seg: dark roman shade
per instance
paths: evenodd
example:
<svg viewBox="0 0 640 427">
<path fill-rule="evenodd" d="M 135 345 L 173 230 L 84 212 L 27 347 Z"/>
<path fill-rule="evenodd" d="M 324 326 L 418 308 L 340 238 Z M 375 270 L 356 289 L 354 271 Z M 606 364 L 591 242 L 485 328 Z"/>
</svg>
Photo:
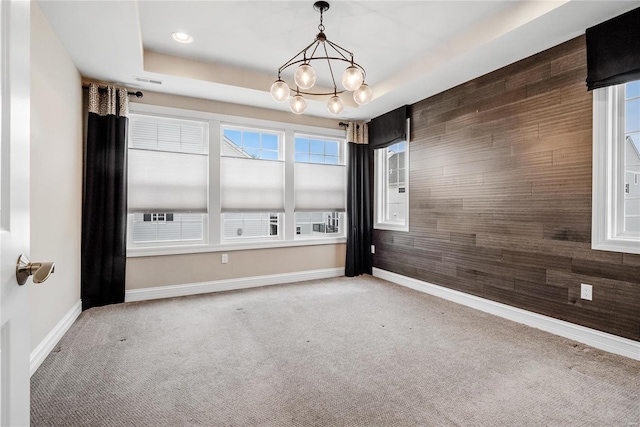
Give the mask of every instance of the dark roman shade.
<svg viewBox="0 0 640 427">
<path fill-rule="evenodd" d="M 369 129 L 369 145 L 370 149 L 378 149 L 387 147 L 395 143 L 406 140 L 406 122 L 408 109 L 406 105 L 395 110 L 391 111 L 371 120 L 368 125 Z"/>
<path fill-rule="evenodd" d="M 640 79 L 640 7 L 590 28 L 586 30 L 587 59 L 588 73 L 586 83 L 589 90 L 620 84 Z"/>
</svg>

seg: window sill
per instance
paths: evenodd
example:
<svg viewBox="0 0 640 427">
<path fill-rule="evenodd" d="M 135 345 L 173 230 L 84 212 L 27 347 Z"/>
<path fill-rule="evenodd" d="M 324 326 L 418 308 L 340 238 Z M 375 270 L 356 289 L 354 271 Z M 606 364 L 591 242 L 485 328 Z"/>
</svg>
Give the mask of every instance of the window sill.
<svg viewBox="0 0 640 427">
<path fill-rule="evenodd" d="M 622 238 L 617 238 L 615 239 L 608 239 L 600 241 L 594 241 L 592 244 L 592 249 L 599 250 L 615 252 L 636 254 L 640 254 L 640 241 L 636 238 L 630 238 L 626 239 Z"/>
<path fill-rule="evenodd" d="M 275 241 L 227 243 L 216 245 L 167 246 L 127 248 L 127 258 L 189 254 L 215 252 L 227 252 L 245 250 L 278 248 L 308 246 L 346 243 L 346 237 L 336 237 L 334 238 L 317 238 L 301 240 L 287 241 Z"/>
<path fill-rule="evenodd" d="M 407 232 L 410 230 L 409 229 L 408 225 L 403 224 L 383 223 L 376 223 L 373 228 L 376 229 L 382 230 L 397 231 L 402 231 Z"/>
</svg>

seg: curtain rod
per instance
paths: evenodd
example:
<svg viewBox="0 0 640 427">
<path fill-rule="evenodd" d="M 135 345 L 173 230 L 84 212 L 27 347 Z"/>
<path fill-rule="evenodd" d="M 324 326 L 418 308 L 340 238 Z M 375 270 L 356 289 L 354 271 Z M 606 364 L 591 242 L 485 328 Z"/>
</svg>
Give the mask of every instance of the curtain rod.
<svg viewBox="0 0 640 427">
<path fill-rule="evenodd" d="M 348 128 L 349 126 L 349 124 L 344 122 L 339 122 L 339 126 L 342 127 Z M 359 129 L 360 124 L 356 124 L 356 129 Z"/>
<path fill-rule="evenodd" d="M 129 91 L 126 93 L 131 96 L 136 96 L 137 98 L 141 98 L 143 97 L 143 93 L 140 91 L 133 92 Z M 98 88 L 99 92 L 103 92 L 107 89 L 103 87 L 100 87 Z M 89 85 L 82 85 L 83 89 L 88 89 L 89 87 Z"/>
</svg>

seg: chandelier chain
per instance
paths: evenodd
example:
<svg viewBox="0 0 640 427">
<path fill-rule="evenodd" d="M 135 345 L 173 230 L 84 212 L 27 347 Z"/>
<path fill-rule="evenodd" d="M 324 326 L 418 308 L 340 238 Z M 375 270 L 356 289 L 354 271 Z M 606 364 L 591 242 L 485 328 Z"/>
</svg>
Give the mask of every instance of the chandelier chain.
<svg viewBox="0 0 640 427">
<path fill-rule="evenodd" d="M 322 8 L 320 8 L 320 24 L 318 25 L 318 29 L 320 32 L 324 32 L 325 28 L 323 24 L 323 13 L 324 9 Z"/>
</svg>

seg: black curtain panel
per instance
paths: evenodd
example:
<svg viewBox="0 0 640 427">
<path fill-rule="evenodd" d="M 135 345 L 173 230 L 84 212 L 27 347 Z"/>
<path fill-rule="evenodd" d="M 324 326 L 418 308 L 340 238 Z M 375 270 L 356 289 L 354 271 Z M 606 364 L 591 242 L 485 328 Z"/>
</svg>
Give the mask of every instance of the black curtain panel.
<svg viewBox="0 0 640 427">
<path fill-rule="evenodd" d="M 590 28 L 586 30 L 587 63 L 588 73 L 586 82 L 588 90 L 620 84 L 640 79 L 640 7 Z"/>
<path fill-rule="evenodd" d="M 366 124 L 356 125 L 350 122 L 349 127 L 359 126 L 360 136 L 353 136 L 353 132 L 349 132 L 348 154 L 347 203 L 348 226 L 345 271 L 345 275 L 349 277 L 372 273 L 372 260 L 370 248 L 371 244 L 372 218 L 372 208 L 371 187 L 372 177 L 371 173 L 372 153 L 366 141 Z M 350 142 L 358 139 L 358 143 Z"/>
<path fill-rule="evenodd" d="M 391 111 L 371 120 L 368 124 L 368 131 L 369 145 L 371 149 L 378 149 L 387 147 L 395 143 L 406 140 L 406 122 L 408 110 L 406 105 Z"/>
<path fill-rule="evenodd" d="M 127 151 L 128 99 L 127 90 L 110 87 L 100 89 L 92 83 L 89 87 L 88 112 L 85 147 L 84 182 L 84 190 L 82 218 L 81 265 L 81 297 L 83 310 L 93 307 L 124 302 L 125 285 L 127 194 L 126 155 Z"/>
</svg>

